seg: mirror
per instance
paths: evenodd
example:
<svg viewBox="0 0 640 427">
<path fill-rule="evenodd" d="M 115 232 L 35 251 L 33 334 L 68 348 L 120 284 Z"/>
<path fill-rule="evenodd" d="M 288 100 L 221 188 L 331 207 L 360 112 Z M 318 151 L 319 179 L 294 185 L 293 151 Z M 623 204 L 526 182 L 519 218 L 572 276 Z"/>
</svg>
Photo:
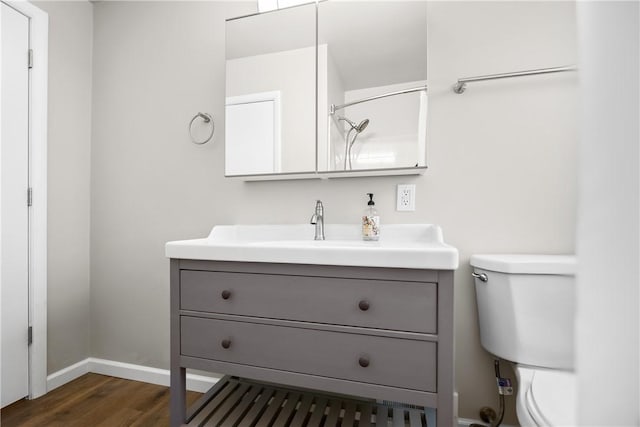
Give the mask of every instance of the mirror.
<svg viewBox="0 0 640 427">
<path fill-rule="evenodd" d="M 316 173 L 316 7 L 314 3 L 285 9 L 228 20 L 226 26 L 225 176 L 235 176 L 273 174 Z"/>
<path fill-rule="evenodd" d="M 427 1 L 329 1 L 318 4 L 318 149 L 319 171 L 336 172 L 426 167 L 427 71 Z"/>
<path fill-rule="evenodd" d="M 228 20 L 226 30 L 226 110 L 225 175 L 262 179 L 317 176 L 325 177 L 375 175 L 420 174 L 426 169 L 427 101 L 427 2 L 421 0 L 345 1 L 329 0 Z"/>
</svg>

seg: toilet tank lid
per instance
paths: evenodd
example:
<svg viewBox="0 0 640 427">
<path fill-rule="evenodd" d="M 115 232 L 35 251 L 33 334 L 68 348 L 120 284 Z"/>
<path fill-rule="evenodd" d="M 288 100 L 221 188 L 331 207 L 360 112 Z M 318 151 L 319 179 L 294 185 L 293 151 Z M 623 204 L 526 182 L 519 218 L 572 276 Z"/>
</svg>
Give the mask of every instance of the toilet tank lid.
<svg viewBox="0 0 640 427">
<path fill-rule="evenodd" d="M 572 255 L 551 255 L 529 254 L 483 254 L 481 255 L 473 255 L 470 260 L 471 266 L 481 269 L 498 272 L 514 274 L 545 274 L 568 275 L 575 275 L 576 269 L 576 257 Z"/>
</svg>

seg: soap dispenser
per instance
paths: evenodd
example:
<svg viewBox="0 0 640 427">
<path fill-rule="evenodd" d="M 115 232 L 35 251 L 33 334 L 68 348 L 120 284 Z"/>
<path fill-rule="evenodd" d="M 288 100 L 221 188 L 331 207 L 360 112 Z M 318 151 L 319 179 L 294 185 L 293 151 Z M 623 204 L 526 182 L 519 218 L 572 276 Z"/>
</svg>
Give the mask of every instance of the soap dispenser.
<svg viewBox="0 0 640 427">
<path fill-rule="evenodd" d="M 368 206 L 365 210 L 362 219 L 362 236 L 363 240 L 368 241 L 377 241 L 379 238 L 380 230 L 379 229 L 380 221 L 378 213 L 375 207 L 375 203 L 373 200 L 373 193 L 366 193 L 369 197 Z"/>
</svg>

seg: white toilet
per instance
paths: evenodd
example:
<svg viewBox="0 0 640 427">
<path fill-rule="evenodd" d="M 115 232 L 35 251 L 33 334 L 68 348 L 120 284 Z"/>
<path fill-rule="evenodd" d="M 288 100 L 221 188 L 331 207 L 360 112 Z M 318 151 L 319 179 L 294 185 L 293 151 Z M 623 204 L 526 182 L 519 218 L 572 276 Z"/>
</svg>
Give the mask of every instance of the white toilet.
<svg viewBox="0 0 640 427">
<path fill-rule="evenodd" d="M 500 358 L 513 362 L 519 385 L 516 394 L 516 409 L 519 422 L 523 427 L 536 426 L 576 426 L 575 409 L 575 377 L 572 372 L 573 364 L 576 260 L 574 256 L 554 255 L 473 255 L 470 261 L 474 274 L 482 345 L 489 352 Z"/>
</svg>

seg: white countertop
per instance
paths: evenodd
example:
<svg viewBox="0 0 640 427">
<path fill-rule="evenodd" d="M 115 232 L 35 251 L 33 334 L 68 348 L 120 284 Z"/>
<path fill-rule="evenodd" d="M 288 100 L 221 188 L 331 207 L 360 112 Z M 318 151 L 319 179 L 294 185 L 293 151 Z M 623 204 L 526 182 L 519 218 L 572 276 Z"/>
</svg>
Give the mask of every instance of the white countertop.
<svg viewBox="0 0 640 427">
<path fill-rule="evenodd" d="M 390 224 L 381 226 L 381 235 L 379 241 L 363 241 L 360 236 L 360 226 L 352 224 L 325 224 L 325 240 L 313 241 L 315 226 L 308 224 L 296 225 L 225 225 L 215 226 L 207 238 L 167 242 L 164 253 L 169 258 L 204 260 L 308 264 L 377 267 L 452 270 L 458 268 L 458 250 L 444 242 L 442 232 L 439 226 L 431 224 Z"/>
</svg>

